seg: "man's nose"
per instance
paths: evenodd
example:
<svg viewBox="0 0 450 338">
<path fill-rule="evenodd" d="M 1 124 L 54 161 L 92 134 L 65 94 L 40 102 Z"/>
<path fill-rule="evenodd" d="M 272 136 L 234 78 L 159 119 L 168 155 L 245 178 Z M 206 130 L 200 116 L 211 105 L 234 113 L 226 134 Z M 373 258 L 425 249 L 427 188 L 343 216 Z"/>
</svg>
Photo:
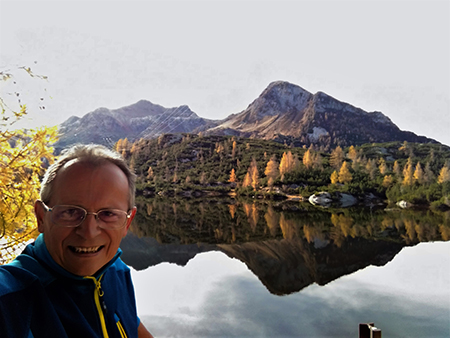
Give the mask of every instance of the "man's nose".
<svg viewBox="0 0 450 338">
<path fill-rule="evenodd" d="M 76 233 L 83 237 L 84 238 L 88 239 L 93 238 L 97 236 L 101 233 L 101 229 L 98 222 L 97 217 L 97 215 L 92 213 L 88 213 L 83 221 L 76 229 Z"/>
</svg>

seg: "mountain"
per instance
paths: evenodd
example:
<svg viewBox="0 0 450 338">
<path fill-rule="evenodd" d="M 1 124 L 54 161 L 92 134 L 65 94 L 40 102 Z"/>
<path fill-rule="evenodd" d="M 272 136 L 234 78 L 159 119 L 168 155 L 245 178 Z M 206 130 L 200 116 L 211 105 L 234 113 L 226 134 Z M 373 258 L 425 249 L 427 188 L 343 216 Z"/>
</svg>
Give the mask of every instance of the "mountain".
<svg viewBox="0 0 450 338">
<path fill-rule="evenodd" d="M 100 108 L 85 115 L 81 118 L 73 116 L 64 122 L 59 127 L 59 131 L 61 135 L 59 141 L 55 144 L 55 148 L 59 149 L 75 143 L 96 143 L 108 145 L 114 144 L 119 138 L 127 138 L 131 140 L 143 138 L 153 138 L 165 133 L 186 133 L 196 129 L 206 128 L 218 124 L 213 121 L 198 117 L 189 107 L 185 105 L 174 108 L 165 108 L 145 100 L 142 100 L 132 105 L 117 109 L 112 110 L 105 108 Z"/>
<path fill-rule="evenodd" d="M 380 112 L 368 112 L 336 99 L 322 92 L 313 94 L 296 85 L 281 80 L 270 84 L 255 101 L 240 113 L 231 115 L 223 120 L 210 120 L 199 117 L 185 105 L 174 108 L 167 108 L 142 100 L 132 105 L 114 110 L 100 108 L 85 115 L 81 118 L 73 116 L 60 125 L 59 129 L 61 136 L 55 148 L 62 148 L 74 143 L 99 143 L 109 145 L 114 144 L 118 139 L 127 137 L 131 141 L 142 138 L 155 138 L 162 134 L 175 133 L 195 133 L 202 132 L 206 135 L 232 135 L 249 138 L 261 138 L 299 146 L 313 144 L 330 148 L 337 146 L 361 145 L 367 143 L 379 143 L 395 141 L 404 141 L 422 143 L 437 143 L 435 140 L 406 131 L 402 131 L 386 116 Z"/>
<path fill-rule="evenodd" d="M 406 131 L 402 131 L 386 116 L 380 112 L 368 112 L 336 99 L 322 92 L 313 94 L 296 85 L 287 82 L 279 81 L 270 84 L 257 99 L 250 104 L 244 111 L 230 116 L 217 126 L 206 132 L 211 134 L 232 135 L 255 138 L 272 139 L 279 141 L 293 142 L 299 145 L 312 143 L 321 145 L 338 146 L 360 145 L 365 143 L 401 141 L 424 143 L 437 141 Z"/>
</svg>

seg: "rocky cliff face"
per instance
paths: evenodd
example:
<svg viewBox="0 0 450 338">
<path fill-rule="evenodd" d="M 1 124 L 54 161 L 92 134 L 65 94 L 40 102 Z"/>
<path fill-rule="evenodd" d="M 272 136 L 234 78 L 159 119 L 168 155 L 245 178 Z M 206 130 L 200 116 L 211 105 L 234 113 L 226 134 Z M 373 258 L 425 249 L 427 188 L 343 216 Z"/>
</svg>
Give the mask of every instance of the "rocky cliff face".
<svg viewBox="0 0 450 338">
<path fill-rule="evenodd" d="M 408 132 L 402 131 L 386 116 L 380 112 L 369 113 L 344 102 L 339 101 L 324 93 L 320 92 L 313 94 L 296 85 L 281 81 L 271 83 L 263 93 L 241 113 L 230 116 L 217 126 L 209 130 L 208 133 L 215 134 L 227 134 L 249 137 L 279 140 L 283 139 L 296 143 L 307 144 L 314 143 L 320 145 L 337 146 L 360 145 L 365 143 L 399 141 L 420 142 L 434 142 L 436 141 Z"/>
</svg>

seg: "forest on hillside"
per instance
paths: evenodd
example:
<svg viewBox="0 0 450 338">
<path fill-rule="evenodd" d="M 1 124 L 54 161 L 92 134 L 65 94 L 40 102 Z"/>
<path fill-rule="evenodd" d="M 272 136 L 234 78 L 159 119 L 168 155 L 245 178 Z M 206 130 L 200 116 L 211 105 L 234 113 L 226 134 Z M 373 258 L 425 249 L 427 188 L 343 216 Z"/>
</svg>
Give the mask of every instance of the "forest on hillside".
<svg viewBox="0 0 450 338">
<path fill-rule="evenodd" d="M 169 195 L 186 194 L 186 192 L 211 190 L 220 193 L 228 193 L 232 191 L 237 194 L 266 198 L 278 198 L 288 194 L 295 194 L 306 198 L 315 193 L 323 191 L 332 192 L 343 192 L 361 196 L 372 195 L 391 203 L 403 200 L 413 204 L 441 207 L 450 206 L 450 149 L 445 145 L 430 143 L 391 142 L 342 148 L 338 146 L 329 152 L 316 147 L 297 147 L 272 141 L 225 136 L 207 136 L 192 134 L 166 134 L 154 139 L 141 139 L 131 143 L 126 139 L 120 139 L 114 146 L 127 160 L 138 176 L 137 183 L 138 193 L 149 195 Z"/>
</svg>

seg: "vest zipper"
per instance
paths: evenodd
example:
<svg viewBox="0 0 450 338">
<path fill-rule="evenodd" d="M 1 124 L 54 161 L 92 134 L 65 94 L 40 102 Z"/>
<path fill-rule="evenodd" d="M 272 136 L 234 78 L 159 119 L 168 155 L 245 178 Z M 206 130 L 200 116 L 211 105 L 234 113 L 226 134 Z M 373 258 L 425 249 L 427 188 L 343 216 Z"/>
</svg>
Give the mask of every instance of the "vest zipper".
<svg viewBox="0 0 450 338">
<path fill-rule="evenodd" d="M 109 338 L 109 336 L 106 327 L 106 323 L 104 315 L 105 314 L 107 310 L 106 305 L 102 297 L 103 297 L 104 293 L 101 287 L 100 279 L 101 280 L 103 276 L 102 274 L 96 281 L 95 277 L 89 276 L 83 277 L 86 279 L 90 279 L 94 281 L 96 287 L 94 291 L 94 298 L 96 306 L 99 316 L 101 324 L 103 335 L 104 338 Z"/>
</svg>

